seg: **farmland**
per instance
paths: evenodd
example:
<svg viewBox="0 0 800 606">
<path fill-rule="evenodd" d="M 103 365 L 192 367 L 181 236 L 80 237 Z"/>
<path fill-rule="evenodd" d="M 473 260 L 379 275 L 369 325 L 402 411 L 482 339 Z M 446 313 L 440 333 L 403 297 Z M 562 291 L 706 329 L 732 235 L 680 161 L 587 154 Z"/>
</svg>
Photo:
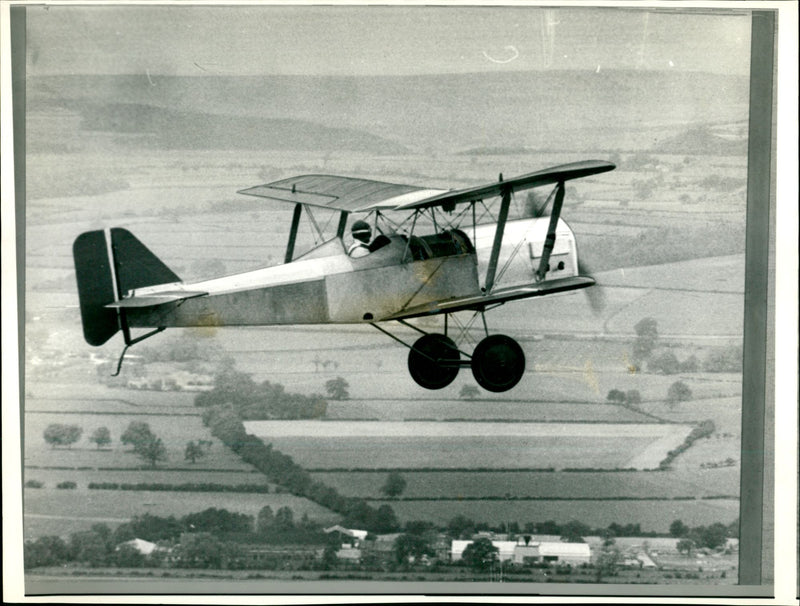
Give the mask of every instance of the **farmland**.
<svg viewBox="0 0 800 606">
<path fill-rule="evenodd" d="M 637 424 L 635 437 L 631 436 L 630 427 L 624 425 L 449 422 L 363 422 L 331 423 L 307 421 L 254 421 L 245 423 L 247 430 L 289 454 L 302 466 L 312 468 L 328 467 L 335 468 L 360 467 L 386 468 L 391 467 L 485 467 L 490 468 L 581 467 L 590 459 L 593 467 L 602 468 L 626 467 L 631 455 L 645 450 L 654 442 L 660 442 L 660 457 L 656 456 L 654 468 L 667 451 L 681 443 L 689 430 L 687 426 Z"/>
<path fill-rule="evenodd" d="M 735 485 L 734 470 L 729 469 L 725 475 L 708 472 L 701 482 L 691 484 L 670 472 L 549 472 L 504 470 L 484 471 L 433 471 L 403 470 L 402 476 L 408 483 L 402 494 L 402 499 L 429 498 L 478 498 L 485 497 L 502 498 L 581 499 L 628 498 L 649 497 L 667 499 L 689 495 L 707 496 L 723 494 Z M 381 500 L 380 489 L 388 475 L 386 471 L 352 471 L 348 472 L 315 470 L 312 477 L 336 486 L 345 494 Z M 719 482 L 705 481 L 714 476 L 719 477 Z"/>
<path fill-rule="evenodd" d="M 214 506 L 254 515 L 262 505 L 286 506 L 327 523 L 340 519 L 312 502 L 283 493 L 211 436 L 202 423 L 191 392 L 134 390 L 125 385 L 132 378 L 162 379 L 172 368 L 213 374 L 228 355 L 238 370 L 302 394 L 325 393 L 325 381 L 341 376 L 348 382 L 349 399 L 329 401 L 326 418 L 315 425 L 299 422 L 251 430 L 344 495 L 368 498 L 373 506 L 389 503 L 402 521 L 422 519 L 445 523 L 458 513 L 486 523 L 578 520 L 593 526 L 639 523 L 644 530 L 665 531 L 674 518 L 695 525 L 734 521 L 739 511 L 735 497 L 738 493 L 741 374 L 697 371 L 666 375 L 630 368 L 636 322 L 647 316 L 658 321 L 659 347 L 683 360 L 694 354 L 701 361 L 714 351 L 741 343 L 744 243 L 739 236 L 744 217 L 744 188 L 722 191 L 718 183 L 739 183 L 744 172 L 746 157 L 672 154 L 643 149 L 641 141 L 663 141 L 683 127 L 663 125 L 620 135 L 592 157 L 618 157 L 619 170 L 575 183 L 563 210 L 605 302 L 599 311 L 582 292 L 506 304 L 487 315 L 490 329 L 519 339 L 527 360 L 527 373 L 513 392 L 462 397 L 462 389 L 475 383 L 467 369 L 447 388 L 430 393 L 408 379 L 406 350 L 365 325 L 170 330 L 131 350 L 120 378 L 111 380 L 102 364 L 115 364 L 121 348 L 117 338 L 98 348 L 87 347 L 81 334 L 71 253 L 72 241 L 81 232 L 113 225 L 128 228 L 186 281 L 276 264 L 282 260 L 292 209 L 234 195 L 235 190 L 300 173 L 342 174 L 436 187 L 464 187 L 495 179 L 499 171 L 514 175 L 587 156 L 568 149 L 519 153 L 461 152 L 484 141 L 460 139 L 449 148 L 378 155 L 363 151 L 140 149 L 131 135 L 81 131 L 80 109 L 43 116 L 31 111 L 26 244 L 26 356 L 24 478 L 44 482 L 44 488 L 25 490 L 25 535 L 71 532 L 105 519 L 111 526 L 143 512 L 176 516 Z M 270 494 L 190 493 L 87 489 L 90 482 L 269 484 Z M 123 429 L 132 421 L 146 421 L 166 445 L 168 459 L 153 470 L 118 442 Z M 716 432 L 676 458 L 668 472 L 563 472 L 563 468 L 655 467 L 697 423 L 712 418 Z M 198 343 L 202 358 L 149 365 L 136 356 L 146 347 L 164 350 L 183 337 Z M 77 424 L 85 431 L 71 448 L 50 448 L 41 436 L 50 423 Z M 380 490 L 389 469 L 401 469 L 408 486 L 399 499 L 383 500 Z M 194 465 L 183 459 L 187 441 L 213 439 L 211 451 Z M 693 391 L 690 402 L 667 402 L 667 390 L 680 379 Z M 614 389 L 638 392 L 642 401 L 634 408 L 607 400 Z M 87 438 L 98 426 L 108 427 L 114 442 L 100 451 Z M 483 335 L 478 323 L 464 335 L 467 350 Z M 314 243 L 313 232 L 304 229 L 298 237 L 298 251 Z M 70 153 L 55 152 L 45 132 L 72 147 Z M 441 318 L 415 320 L 425 330 L 440 331 Z M 579 135 L 608 142 L 608 128 Z M 54 488 L 61 481 L 77 482 L 74 491 Z M 413 331 L 398 327 L 400 338 L 411 339 Z M 732 466 L 705 468 L 730 458 Z"/>
<path fill-rule="evenodd" d="M 327 510 L 307 500 L 287 494 L 196 493 L 187 492 L 90 490 L 84 488 L 65 490 L 44 487 L 40 489 L 25 489 L 25 536 L 34 537 L 49 534 L 65 535 L 75 531 L 89 529 L 93 523 L 105 522 L 112 526 L 127 521 L 135 515 L 181 516 L 214 507 L 255 516 L 262 507 L 269 505 L 275 510 L 286 505 L 299 517 L 305 514 L 324 523 L 334 523 L 339 517 Z M 173 472 L 173 482 L 181 478 L 182 474 Z M 73 477 L 65 472 L 63 478 Z"/>
</svg>

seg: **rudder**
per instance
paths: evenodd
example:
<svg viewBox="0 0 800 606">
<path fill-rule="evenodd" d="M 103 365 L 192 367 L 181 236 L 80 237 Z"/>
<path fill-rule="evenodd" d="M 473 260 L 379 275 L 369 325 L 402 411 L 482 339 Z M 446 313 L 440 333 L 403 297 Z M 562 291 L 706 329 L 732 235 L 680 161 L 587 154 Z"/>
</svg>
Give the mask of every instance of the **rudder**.
<svg viewBox="0 0 800 606">
<path fill-rule="evenodd" d="M 78 236 L 73 245 L 73 253 L 84 337 L 90 345 L 99 346 L 106 342 L 120 329 L 126 329 L 124 313 L 105 306 L 121 298 L 128 291 L 141 287 L 180 281 L 179 277 L 173 272 L 128 230 L 121 228 L 86 232 Z"/>
</svg>

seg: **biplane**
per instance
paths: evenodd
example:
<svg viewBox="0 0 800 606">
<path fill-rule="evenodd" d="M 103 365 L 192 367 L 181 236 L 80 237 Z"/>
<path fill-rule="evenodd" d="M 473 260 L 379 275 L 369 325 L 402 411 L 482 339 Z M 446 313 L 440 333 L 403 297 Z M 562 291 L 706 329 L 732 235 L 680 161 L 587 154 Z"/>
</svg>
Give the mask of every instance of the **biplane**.
<svg viewBox="0 0 800 606">
<path fill-rule="evenodd" d="M 602 161 L 585 161 L 567 164 L 467 189 L 444 190 L 332 175 L 299 175 L 237 192 L 294 207 L 283 264 L 186 284 L 128 230 L 117 227 L 86 232 L 76 238 L 73 249 L 84 338 L 91 345 L 99 347 L 121 330 L 125 345 L 117 367 L 118 374 L 127 348 L 170 327 L 247 326 L 321 324 L 369 324 L 408 348 L 409 375 L 422 387 L 434 390 L 450 385 L 462 367 L 469 367 L 477 383 L 488 391 L 501 392 L 514 388 L 525 372 L 525 356 L 519 343 L 509 336 L 489 333 L 485 313 L 506 302 L 591 287 L 595 281 L 580 271 L 574 233 L 560 215 L 567 181 L 610 171 L 616 165 Z M 321 234 L 313 213 L 322 207 L 338 217 L 335 234 L 300 255 L 295 250 L 301 218 L 306 214 Z M 550 186 L 545 204 L 551 210 L 520 218 L 508 217 L 515 191 Z M 355 218 L 375 231 L 362 256 L 348 254 L 346 226 Z M 457 343 L 478 317 L 482 318 L 484 335 L 470 353 Z M 438 315 L 443 317 L 442 332 L 428 332 L 409 319 Z M 398 322 L 422 334 L 411 344 L 390 331 L 391 322 Z M 463 310 L 472 313 L 469 324 L 450 317 Z M 135 338 L 131 329 L 153 329 Z M 494 215 L 486 202 L 494 202 Z"/>
</svg>

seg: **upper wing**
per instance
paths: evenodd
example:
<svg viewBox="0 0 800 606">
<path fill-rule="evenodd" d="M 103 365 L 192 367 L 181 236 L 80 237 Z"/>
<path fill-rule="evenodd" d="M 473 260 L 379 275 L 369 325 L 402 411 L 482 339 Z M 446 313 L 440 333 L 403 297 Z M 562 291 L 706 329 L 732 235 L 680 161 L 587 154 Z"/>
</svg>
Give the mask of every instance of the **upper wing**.
<svg viewBox="0 0 800 606">
<path fill-rule="evenodd" d="M 489 305 L 519 299 L 552 294 L 589 287 L 596 283 L 592 278 L 580 276 L 573 276 L 520 286 L 516 286 L 493 290 L 491 294 L 483 294 L 432 302 L 408 308 L 382 320 L 394 320 L 467 310 L 483 309 Z"/>
<path fill-rule="evenodd" d="M 423 200 L 411 202 L 395 208 L 400 210 L 424 208 L 435 206 L 452 205 L 501 195 L 504 189 L 509 188 L 513 191 L 529 189 L 535 187 L 550 185 L 569 180 L 588 176 L 613 170 L 617 166 L 610 162 L 591 160 L 562 165 L 538 171 L 506 180 L 471 188 L 446 192 Z"/>
<path fill-rule="evenodd" d="M 363 179 L 329 175 L 302 175 L 242 190 L 237 193 L 260 197 L 284 202 L 297 203 L 351 212 L 381 209 L 393 209 L 448 192 L 447 190 L 435 189 Z"/>
<path fill-rule="evenodd" d="M 521 190 L 557 183 L 613 170 L 615 165 L 609 162 L 592 160 L 562 165 L 486 185 L 458 190 L 447 190 L 331 175 L 302 175 L 242 190 L 237 193 L 286 202 L 304 204 L 351 212 L 365 212 L 375 210 L 411 210 L 436 206 L 450 206 L 500 195 L 504 189 Z"/>
</svg>

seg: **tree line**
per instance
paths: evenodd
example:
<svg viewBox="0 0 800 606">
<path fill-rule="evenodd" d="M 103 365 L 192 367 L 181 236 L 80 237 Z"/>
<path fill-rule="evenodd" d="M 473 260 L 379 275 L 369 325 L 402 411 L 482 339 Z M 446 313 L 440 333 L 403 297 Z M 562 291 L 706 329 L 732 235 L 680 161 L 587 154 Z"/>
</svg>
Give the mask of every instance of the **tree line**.
<svg viewBox="0 0 800 606">
<path fill-rule="evenodd" d="M 131 446 L 133 452 L 151 467 L 155 467 L 158 462 L 167 460 L 167 450 L 161 438 L 155 435 L 148 423 L 140 421 L 132 421 L 120 437 L 120 442 L 124 445 Z M 65 446 L 69 448 L 81 438 L 84 429 L 76 425 L 58 424 L 51 424 L 44 430 L 44 440 L 54 448 Z M 193 463 L 205 456 L 212 445 L 212 441 L 203 439 L 188 441 L 184 452 L 184 459 Z M 103 426 L 96 429 L 88 439 L 96 445 L 98 450 L 112 442 L 111 434 L 108 428 Z"/>
<path fill-rule="evenodd" d="M 93 524 L 90 530 L 72 533 L 67 540 L 54 536 L 44 536 L 24 544 L 24 562 L 26 569 L 75 562 L 95 567 L 106 566 L 132 567 L 165 565 L 198 568 L 242 568 L 254 565 L 259 568 L 292 566 L 301 569 L 328 569 L 340 566 L 335 556 L 341 545 L 336 533 L 326 533 L 321 524 L 305 515 L 297 520 L 291 507 L 280 507 L 275 511 L 266 505 L 254 516 L 212 508 L 178 517 L 147 514 L 135 516 L 112 531 L 106 524 Z M 611 524 L 606 528 L 593 528 L 576 520 L 560 524 L 551 520 L 539 523 L 530 522 L 522 526 L 515 522 L 492 526 L 458 515 L 439 528 L 429 521 L 410 521 L 393 529 L 399 533 L 392 544 L 390 569 L 407 568 L 425 556 L 434 557 L 442 546 L 442 540 L 459 539 L 475 540 L 464 552 L 461 564 L 480 570 L 495 561 L 490 539 L 474 538 L 480 532 L 507 533 L 510 538 L 544 534 L 559 536 L 562 542 L 583 542 L 585 536 L 602 536 L 605 540 L 594 565 L 601 577 L 612 572 L 619 558 L 619 550 L 614 547 L 614 538 L 629 536 L 642 537 L 664 536 L 643 531 L 639 524 Z M 670 536 L 678 538 L 677 549 L 690 555 L 693 549 L 721 549 L 729 537 L 738 535 L 738 522 L 691 527 L 676 519 L 670 526 Z M 325 546 L 322 561 L 302 555 L 299 559 L 275 558 L 270 562 L 247 562 L 245 547 L 259 544 L 281 546 Z M 146 556 L 127 542 L 138 538 L 157 544 L 159 549 Z M 366 556 L 361 566 L 368 570 L 380 564 Z M 367 543 L 375 538 L 370 532 Z"/>
<path fill-rule="evenodd" d="M 376 509 L 370 506 L 362 499 L 355 497 L 344 497 L 334 488 L 312 478 L 310 473 L 294 462 L 291 457 L 273 448 L 271 444 L 266 444 L 257 436 L 247 433 L 241 420 L 232 406 L 213 406 L 205 410 L 202 417 L 204 424 L 210 428 L 212 433 L 246 462 L 265 474 L 271 481 L 284 487 L 293 494 L 307 498 L 343 516 L 344 524 L 376 532 L 390 532 L 397 527 L 397 519 L 391 506 L 383 505 Z"/>
<path fill-rule="evenodd" d="M 237 371 L 232 368 L 226 368 L 216 375 L 213 389 L 198 395 L 195 399 L 195 406 L 205 408 L 217 406 L 229 406 L 241 420 L 301 419 L 318 418 L 325 415 L 327 408 L 327 401 L 320 395 L 307 396 L 300 394 L 286 392 L 282 385 L 265 381 L 257 384 L 249 374 Z M 346 383 L 336 383 L 328 387 L 329 392 L 342 399 L 346 397 Z"/>
</svg>

